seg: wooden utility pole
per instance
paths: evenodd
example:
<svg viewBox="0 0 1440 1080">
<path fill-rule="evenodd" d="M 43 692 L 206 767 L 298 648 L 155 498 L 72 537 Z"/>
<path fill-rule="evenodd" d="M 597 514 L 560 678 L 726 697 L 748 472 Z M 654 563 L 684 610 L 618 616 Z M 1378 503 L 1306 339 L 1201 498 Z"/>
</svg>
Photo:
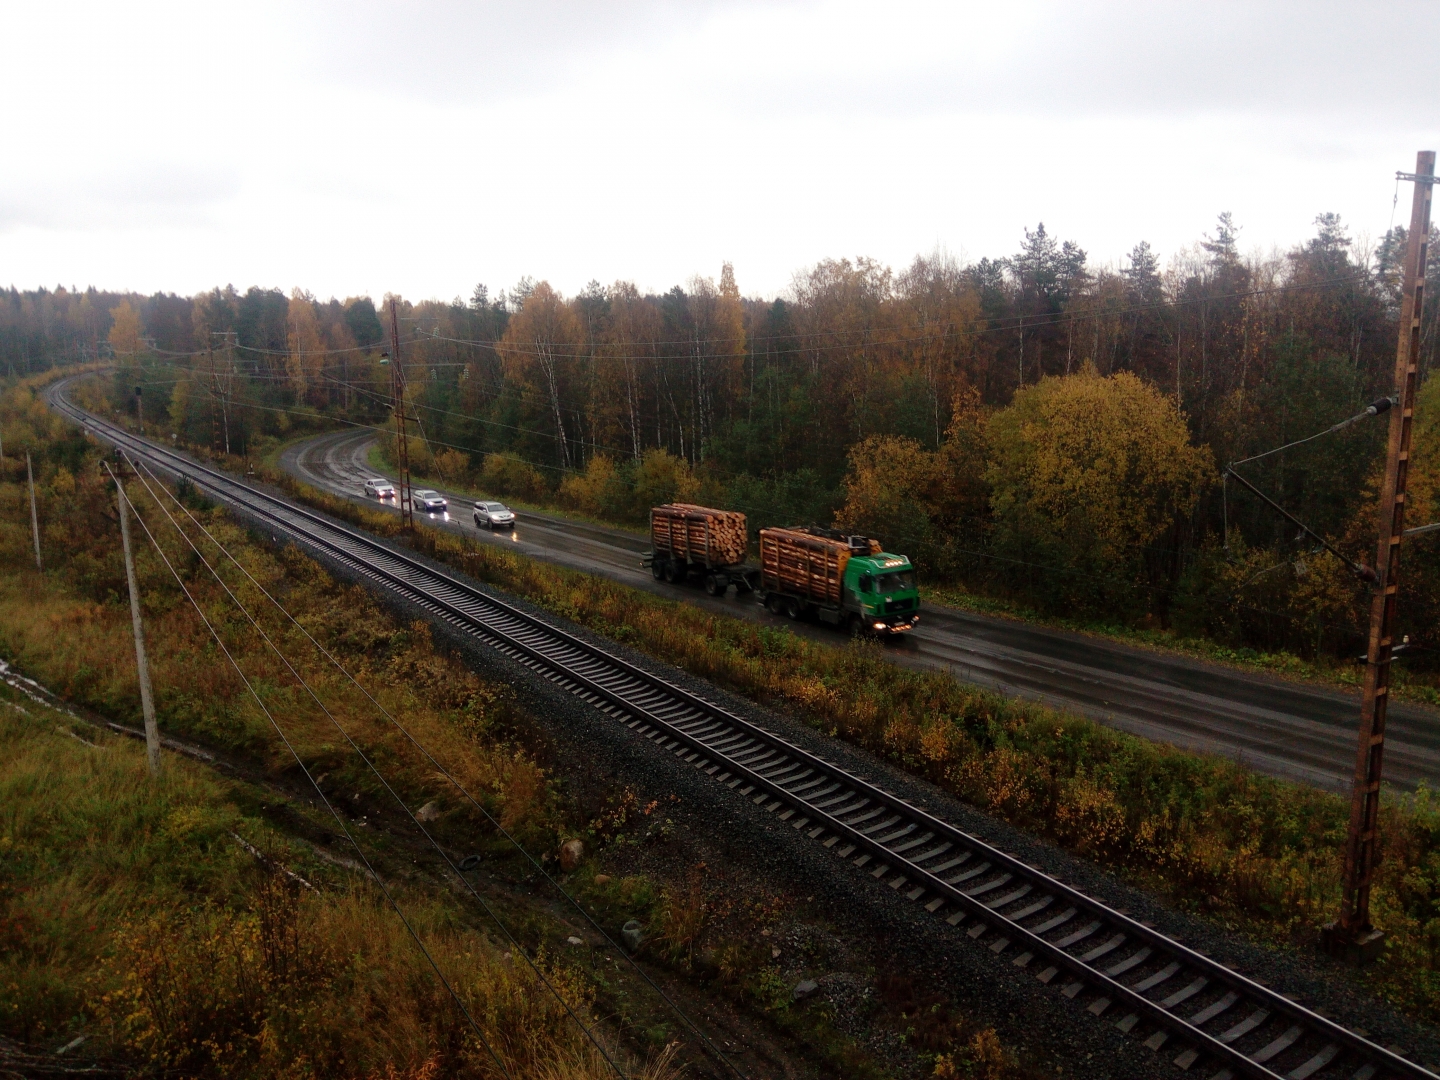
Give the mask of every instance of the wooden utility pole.
<svg viewBox="0 0 1440 1080">
<path fill-rule="evenodd" d="M 27 478 L 29 489 L 30 512 L 32 527 L 32 533 L 37 571 L 43 571 L 40 538 L 38 527 L 38 516 L 37 505 L 30 453 L 27 450 L 26 457 Z"/>
<path fill-rule="evenodd" d="M 123 487 L 122 476 L 117 472 L 114 476 L 117 487 L 120 527 L 129 594 L 137 667 L 146 740 L 149 772 L 153 778 L 160 775 L 160 741 L 153 700 L 153 695 L 145 647 L 140 600 L 131 544 L 127 510 L 128 498 Z"/>
<path fill-rule="evenodd" d="M 1383 932 L 1371 926 L 1369 912 L 1370 891 L 1379 859 L 1378 816 L 1398 583 L 1399 560 L 1416 395 L 1424 283 L 1436 153 L 1424 150 L 1417 155 L 1416 173 L 1399 175 L 1414 182 L 1411 222 L 1408 235 L 1395 376 L 1397 406 L 1391 410 L 1387 460 L 1379 507 L 1379 530 L 1365 681 L 1346 856 L 1340 919 L 1325 928 L 1325 942 L 1330 951 L 1358 960 L 1374 958 L 1384 942 Z"/>
<path fill-rule="evenodd" d="M 391 334 L 390 360 L 392 391 L 392 410 L 395 417 L 397 440 L 397 454 L 400 479 L 398 498 L 404 529 L 413 530 L 413 513 L 405 411 L 406 382 L 399 349 L 397 300 L 392 296 L 390 300 Z"/>
</svg>

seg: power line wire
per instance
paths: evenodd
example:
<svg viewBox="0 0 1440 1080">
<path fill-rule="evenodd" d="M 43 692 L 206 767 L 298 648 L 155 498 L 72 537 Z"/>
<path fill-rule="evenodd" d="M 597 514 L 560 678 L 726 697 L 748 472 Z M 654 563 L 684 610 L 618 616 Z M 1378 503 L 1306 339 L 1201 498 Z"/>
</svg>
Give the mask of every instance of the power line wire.
<svg viewBox="0 0 1440 1080">
<path fill-rule="evenodd" d="M 367 871 L 400 919 L 482 1044 L 507 1080 L 512 1080 L 510 1072 L 402 910 L 381 877 L 376 872 L 358 842 L 323 792 L 280 725 L 243 671 L 166 554 L 142 516 L 124 491 L 117 478 L 117 488 L 135 512 L 135 516 L 163 562 L 201 619 L 215 642 L 314 790 L 324 806 L 329 810 L 338 827 L 354 849 Z M 135 466 L 127 454 L 125 459 Z M 106 468 L 114 476 L 107 461 Z"/>
<path fill-rule="evenodd" d="M 520 953 L 528 965 L 619 1077 L 624 1080 L 624 1075 L 590 1029 L 550 982 L 496 913 L 463 874 L 427 829 L 308 683 L 182 528 L 141 476 L 141 482 L 174 528 L 220 585 L 257 633 L 364 763 L 449 867 L 464 883 L 487 916 L 497 925 L 514 950 Z M 194 521 L 193 517 L 176 496 L 161 483 L 147 464 L 142 466 L 155 482 Z M 220 541 L 201 526 L 206 535 L 235 566 L 241 566 Z M 262 594 L 294 623 L 293 618 L 273 596 L 261 588 Z M 258 582 L 242 567 L 246 577 L 259 588 Z"/>
<path fill-rule="evenodd" d="M 609 945 L 618 952 L 626 957 L 633 969 L 644 978 L 647 983 L 651 986 L 676 1015 L 680 1019 L 706 1044 L 717 1057 L 739 1075 L 743 1075 L 713 1043 L 677 1004 L 662 990 L 651 979 L 625 951 L 617 946 L 603 930 L 592 916 L 581 906 L 577 900 L 561 886 L 553 878 L 523 845 L 507 830 L 503 826 L 474 796 L 441 762 L 437 760 L 428 748 L 397 718 L 366 689 L 344 665 L 322 644 L 318 641 L 302 623 L 298 620 L 268 591 L 228 549 L 223 543 L 216 538 L 182 502 L 161 483 L 147 464 L 145 469 L 155 481 L 157 486 L 166 492 L 186 516 L 244 576 L 261 595 L 271 602 L 275 607 L 309 642 L 329 663 L 353 685 L 354 685 L 378 712 L 405 737 L 448 782 L 477 810 L 496 831 L 530 862 L 534 868 L 540 872 L 548 883 L 567 900 L 570 904 Z M 264 631 L 256 622 L 253 616 L 246 612 L 246 616 L 267 641 L 270 646 L 281 658 L 292 673 L 306 688 L 312 697 L 341 732 L 356 751 L 381 780 L 381 782 L 385 783 L 379 772 L 364 754 L 354 743 L 349 736 L 314 694 L 309 688 L 283 655 L 276 648 Z M 451 867 L 462 879 L 475 897 L 502 929 L 518 950 L 520 947 L 508 930 L 504 928 L 498 917 L 491 913 L 484 900 L 476 894 L 474 888 L 464 876 L 463 872 L 456 867 L 443 852 L 440 852 L 442 856 Z M 245 609 L 223 581 L 215 570 L 204 558 L 187 535 L 185 538 L 197 555 L 226 590 L 236 604 L 243 612 Z M 386 787 L 411 817 L 415 823 L 439 852 L 439 847 L 434 840 L 399 798 L 386 784 Z M 183 537 L 183 532 L 171 517 L 171 522 Z M 571 1012 L 572 1017 L 583 1029 L 584 1025 Z M 602 1054 L 606 1053 L 596 1042 L 596 1046 Z M 169 513 L 162 505 L 161 509 L 170 517 Z M 528 956 L 526 956 L 527 962 L 530 962 Z M 536 968 L 537 974 L 540 974 L 538 968 Z M 145 488 L 149 491 L 148 483 Z M 606 1061 L 610 1060 L 607 1054 Z M 610 1066 L 615 1067 L 612 1061 Z M 568 1012 L 569 1008 L 567 1003 L 566 1007 Z M 152 492 L 152 498 L 156 498 Z M 534 967 L 533 961 L 530 966 Z M 542 974 L 541 979 L 545 981 Z M 591 1040 L 595 1041 L 592 1035 Z M 546 986 L 549 987 L 548 980 Z"/>
</svg>

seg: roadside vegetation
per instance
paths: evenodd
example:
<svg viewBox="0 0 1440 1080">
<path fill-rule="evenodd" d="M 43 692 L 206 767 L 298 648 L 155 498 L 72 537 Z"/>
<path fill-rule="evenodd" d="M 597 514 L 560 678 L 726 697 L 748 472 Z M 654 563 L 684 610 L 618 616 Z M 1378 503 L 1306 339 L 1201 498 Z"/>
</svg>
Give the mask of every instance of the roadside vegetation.
<svg viewBox="0 0 1440 1080">
<path fill-rule="evenodd" d="M 601 578 L 421 526 L 408 541 L 415 549 L 609 637 L 745 696 L 788 712 L 828 735 L 842 738 L 937 784 L 969 803 L 1106 867 L 1178 906 L 1275 945 L 1311 948 L 1338 905 L 1348 804 L 1341 796 L 1261 775 L 1225 759 L 1178 750 L 1030 702 L 995 695 L 938 672 L 917 672 L 892 664 L 877 644 L 828 645 L 660 597 Z M 1430 1021 L 1440 1020 L 1440 805 L 1423 786 L 1415 795 L 1395 795 L 1383 809 L 1384 860 L 1372 897 L 1372 916 L 1390 935 L 1385 957 L 1358 977 L 1394 1003 Z M 309 488 L 281 472 L 265 477 L 313 506 L 386 537 L 403 539 L 397 518 Z"/>
<path fill-rule="evenodd" d="M 48 1053 L 85 1035 L 67 1054 L 122 1069 L 221 1077 L 302 1076 L 401 1079 L 500 1074 L 350 849 L 143 534 L 132 522 L 160 729 L 215 756 L 223 769 L 167 752 L 160 782 L 147 778 L 142 745 L 0 685 L 0 1034 Z M 293 548 L 274 549 L 183 488 L 177 493 L 191 512 L 530 850 L 556 867 L 562 842 L 580 838 L 588 852 L 572 884 L 614 938 L 630 918 L 645 925 L 645 962 L 738 1004 L 753 1023 L 789 1032 L 847 1077 L 946 1075 L 994 1080 L 1026 1074 L 993 1035 L 940 998 L 925 1001 L 934 1029 L 895 1066 L 879 1061 L 870 1043 L 906 1030 L 909 998 L 890 991 L 846 1029 L 833 1022 L 826 997 L 798 1004 L 760 935 L 813 918 L 770 889 L 739 903 L 698 867 L 674 868 L 677 839 L 632 791 L 586 806 L 567 797 L 563 774 L 543 768 L 531 746 L 537 728 L 506 685 L 480 678 L 432 642 L 425 624 L 402 625 L 363 590 L 338 582 Z M 573 1008 L 639 1080 L 663 1080 L 677 1073 L 667 1047 L 686 1033 L 624 968 L 576 948 L 522 859 L 258 594 L 237 572 L 223 570 L 226 580 L 412 809 L 429 806 L 430 828 L 449 850 L 481 854 L 491 884 L 480 886 L 560 996 L 556 998 L 481 912 L 461 896 L 337 731 L 234 609 L 195 555 L 188 553 L 143 485 L 130 481 L 131 498 L 312 774 L 340 810 L 422 939 L 515 1078 L 613 1076 L 565 1011 Z M 0 393 L 6 457 L 0 487 L 0 658 L 96 717 L 136 729 L 141 723 L 113 490 L 93 446 L 46 409 L 31 385 Z M 45 571 L 35 571 L 23 470 L 14 450 L 29 450 L 35 460 Z M 857 977 L 890 985 L 874 966 Z M 187 526 L 208 557 L 215 551 Z"/>
</svg>

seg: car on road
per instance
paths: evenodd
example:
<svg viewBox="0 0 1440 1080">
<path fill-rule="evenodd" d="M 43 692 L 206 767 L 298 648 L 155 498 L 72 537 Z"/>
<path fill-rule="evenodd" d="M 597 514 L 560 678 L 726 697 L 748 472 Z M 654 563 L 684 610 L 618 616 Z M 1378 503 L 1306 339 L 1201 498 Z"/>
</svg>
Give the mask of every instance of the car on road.
<svg viewBox="0 0 1440 1080">
<path fill-rule="evenodd" d="M 511 530 L 515 528 L 516 514 L 502 503 L 490 501 L 483 501 L 475 503 L 474 510 L 474 521 L 477 528 L 484 527 L 493 530 L 497 528 Z"/>
<path fill-rule="evenodd" d="M 448 506 L 448 502 L 442 494 L 430 489 L 417 489 L 412 492 L 412 503 L 415 508 L 425 512 L 432 513 L 444 512 Z"/>
<path fill-rule="evenodd" d="M 363 487 L 364 493 L 368 496 L 380 499 L 388 499 L 395 498 L 396 494 L 395 488 L 391 482 L 382 478 L 372 478 L 365 481 Z"/>
</svg>

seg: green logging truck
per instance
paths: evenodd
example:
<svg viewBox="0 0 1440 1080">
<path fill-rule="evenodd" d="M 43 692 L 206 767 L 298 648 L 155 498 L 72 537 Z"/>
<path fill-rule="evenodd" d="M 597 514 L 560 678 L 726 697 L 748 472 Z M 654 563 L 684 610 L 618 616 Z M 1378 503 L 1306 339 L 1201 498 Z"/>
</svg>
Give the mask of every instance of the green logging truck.
<svg viewBox="0 0 1440 1080">
<path fill-rule="evenodd" d="M 723 595 L 733 585 L 738 592 L 754 592 L 770 611 L 795 619 L 812 618 L 834 625 L 842 625 L 858 636 L 886 636 L 908 632 L 919 622 L 919 600 L 913 567 L 906 557 L 883 552 L 878 541 L 820 528 L 773 528 L 760 530 L 760 567 L 747 564 L 748 538 L 745 514 L 686 504 L 668 504 L 651 509 L 651 550 L 642 557 L 656 579 L 677 583 L 699 580 L 710 595 Z"/>
<path fill-rule="evenodd" d="M 855 635 L 892 635 L 910 631 L 919 621 L 919 598 L 913 566 L 906 557 L 883 552 L 879 542 L 863 536 L 848 536 L 837 531 L 817 528 L 777 528 L 760 530 L 760 599 L 773 612 L 797 619 L 813 616 L 823 622 L 846 626 Z"/>
</svg>

